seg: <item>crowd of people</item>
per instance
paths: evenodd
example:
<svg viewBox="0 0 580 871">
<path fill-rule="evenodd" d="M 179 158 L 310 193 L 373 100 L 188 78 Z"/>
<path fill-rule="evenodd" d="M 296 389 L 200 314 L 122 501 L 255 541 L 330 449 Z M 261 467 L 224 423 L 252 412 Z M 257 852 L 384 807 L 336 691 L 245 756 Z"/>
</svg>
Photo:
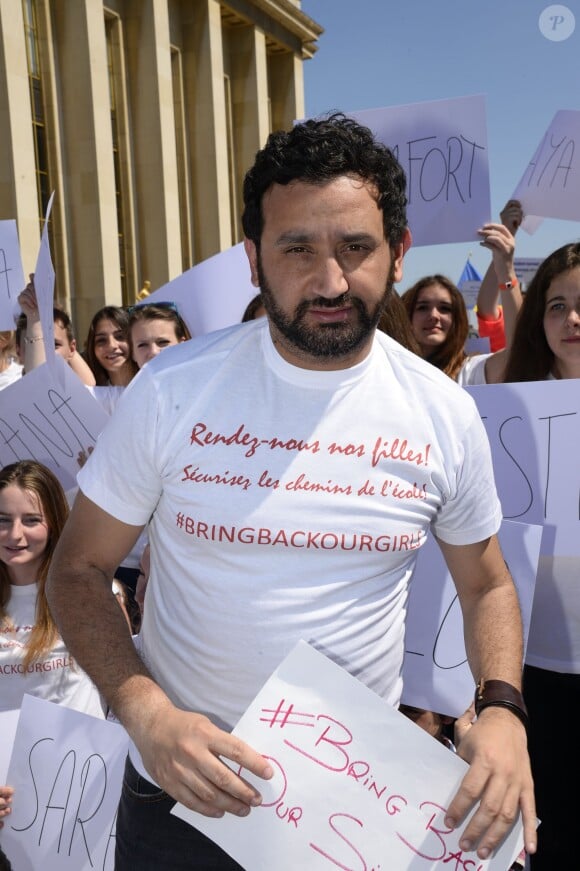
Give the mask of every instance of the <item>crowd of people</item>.
<svg viewBox="0 0 580 871">
<path fill-rule="evenodd" d="M 568 742 L 554 740 L 554 713 L 565 699 L 574 719 L 580 671 L 578 559 L 541 558 L 525 662 L 519 602 L 496 537 L 501 517 L 487 438 L 473 400 L 461 386 L 580 378 L 580 242 L 564 245 L 545 259 L 523 294 L 514 269 L 515 236 L 523 217 L 520 203 L 509 200 L 499 219 L 477 230 L 492 257 L 477 299 L 480 334 L 490 338 L 489 354 L 467 354 L 468 320 L 463 295 L 447 275 L 429 274 L 400 296 L 396 291 L 410 239 L 406 221 L 405 175 L 390 151 L 358 124 L 340 115 L 271 135 L 245 179 L 243 224 L 255 295 L 237 326 L 193 340 L 173 301 L 102 307 L 93 317 L 81 352 L 65 309 L 54 306 L 54 347 L 111 417 L 90 457 L 79 458 L 78 492 L 65 495 L 56 475 L 36 461 L 22 460 L 0 470 L 0 662 L 16 664 L 19 676 L 1 682 L 0 711 L 18 708 L 25 692 L 101 717 L 116 716 L 132 740 L 118 816 L 115 868 L 185 868 L 196 854 L 199 868 L 240 869 L 239 865 L 204 835 L 168 813 L 176 800 L 208 816 L 245 815 L 262 801 L 258 790 L 222 764 L 225 758 L 266 780 L 273 773 L 264 757 L 229 732 L 265 680 L 298 639 L 313 639 L 391 704 L 400 705 L 406 594 L 416 555 L 413 551 L 357 550 L 357 535 L 435 534 L 457 588 L 464 619 L 468 660 L 478 688 L 476 702 L 456 724 L 441 714 L 403 706 L 400 710 L 468 761 L 471 768 L 448 807 L 446 825 L 464 827 L 460 848 L 487 859 L 521 811 L 531 871 L 573 866 L 573 803 L 567 808 L 560 798 L 561 773 L 577 766 Z M 427 499 L 409 506 L 357 497 L 354 467 L 339 450 L 322 454 L 307 445 L 365 445 L 377 432 L 431 447 L 429 471 L 387 456 L 380 466 L 384 476 L 424 488 Z M 46 355 L 33 278 L 19 297 L 22 312 L 14 333 L 0 333 L 0 390 L 46 361 Z M 341 500 L 321 486 L 290 497 L 282 483 L 297 469 L 311 481 L 344 481 Z M 330 550 L 291 544 L 299 529 L 330 530 L 339 544 Z M 286 547 L 251 546 L 236 533 L 243 526 L 285 537 Z M 16 799 L 9 786 L 0 786 L 0 829 Z M 545 616 L 558 611 L 561 638 L 547 637 Z M 298 439 L 308 446 L 294 455 L 271 446 Z M 272 483 L 267 491 L 252 486 L 266 465 Z M 184 471 L 195 467 L 205 484 L 193 487 Z M 191 528 L 185 536 L 174 517 L 187 517 Z M 237 470 L 239 485 L 219 488 Z"/>
</svg>

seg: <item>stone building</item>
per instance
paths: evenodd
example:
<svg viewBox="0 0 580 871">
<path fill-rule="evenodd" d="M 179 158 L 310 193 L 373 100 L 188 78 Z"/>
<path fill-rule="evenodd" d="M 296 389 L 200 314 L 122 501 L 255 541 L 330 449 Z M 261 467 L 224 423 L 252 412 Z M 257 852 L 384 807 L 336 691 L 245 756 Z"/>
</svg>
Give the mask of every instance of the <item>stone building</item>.
<svg viewBox="0 0 580 871">
<path fill-rule="evenodd" d="M 51 191 L 56 192 L 49 227 L 57 297 L 71 311 L 79 337 L 84 335 L 92 314 L 104 304 L 131 304 L 146 281 L 154 290 L 200 261 L 241 241 L 240 210 L 242 177 L 271 130 L 285 128 L 304 115 L 303 62 L 314 54 L 322 28 L 302 11 L 300 0 L 27 0 L 0 0 L 0 219 L 16 218 L 25 274 L 34 269 L 45 210 Z"/>
</svg>

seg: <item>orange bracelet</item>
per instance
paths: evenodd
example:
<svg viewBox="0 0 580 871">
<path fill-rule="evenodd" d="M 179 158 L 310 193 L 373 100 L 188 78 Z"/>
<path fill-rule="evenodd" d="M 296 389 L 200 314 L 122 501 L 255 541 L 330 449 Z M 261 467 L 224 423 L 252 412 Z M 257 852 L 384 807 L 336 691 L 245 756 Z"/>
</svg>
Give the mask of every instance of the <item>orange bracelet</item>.
<svg viewBox="0 0 580 871">
<path fill-rule="evenodd" d="M 517 277 L 505 283 L 499 284 L 498 287 L 500 291 L 505 291 L 517 288 L 519 284 Z"/>
</svg>

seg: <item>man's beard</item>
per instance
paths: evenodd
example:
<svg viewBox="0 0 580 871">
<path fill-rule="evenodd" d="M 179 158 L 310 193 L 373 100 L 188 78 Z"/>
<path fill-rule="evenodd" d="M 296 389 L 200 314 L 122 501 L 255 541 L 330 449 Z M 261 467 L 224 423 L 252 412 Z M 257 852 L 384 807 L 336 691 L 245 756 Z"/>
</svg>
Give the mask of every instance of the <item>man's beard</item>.
<svg viewBox="0 0 580 871">
<path fill-rule="evenodd" d="M 348 291 L 338 297 L 331 299 L 320 297 L 301 302 L 296 308 L 292 317 L 286 314 L 277 304 L 273 290 L 266 277 L 262 265 L 260 254 L 258 252 L 257 269 L 262 297 L 269 319 L 289 344 L 297 350 L 317 358 L 345 357 L 360 348 L 374 332 L 387 305 L 394 285 L 394 267 L 391 263 L 384 293 L 375 308 L 369 312 L 363 301 Z M 309 326 L 306 321 L 306 314 L 310 308 L 324 308 L 337 309 L 347 305 L 351 306 L 358 316 L 354 322 L 346 321 L 319 324 L 315 326 Z"/>
</svg>

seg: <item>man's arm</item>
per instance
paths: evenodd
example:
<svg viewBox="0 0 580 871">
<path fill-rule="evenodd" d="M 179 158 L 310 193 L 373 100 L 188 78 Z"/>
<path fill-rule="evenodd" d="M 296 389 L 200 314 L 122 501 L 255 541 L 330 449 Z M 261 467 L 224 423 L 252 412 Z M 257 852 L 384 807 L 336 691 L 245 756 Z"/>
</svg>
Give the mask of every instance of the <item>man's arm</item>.
<svg viewBox="0 0 580 871">
<path fill-rule="evenodd" d="M 516 716 L 504 707 L 486 707 L 460 744 L 459 753 L 471 765 L 448 809 L 446 823 L 455 826 L 460 823 L 479 800 L 479 805 L 462 836 L 460 845 L 463 850 L 476 849 L 480 858 L 487 858 L 498 845 L 513 823 L 520 809 L 523 815 L 525 848 L 530 854 L 536 851 L 536 818 L 533 786 L 524 725 Z M 516 590 L 502 555 L 497 537 L 493 536 L 482 542 L 464 546 L 450 545 L 439 540 L 439 544 L 456 586 L 463 615 L 466 650 L 470 667 L 475 680 L 502 680 L 520 690 L 523 664 L 523 641 L 521 617 Z"/>
<path fill-rule="evenodd" d="M 157 783 L 173 797 L 190 808 L 208 816 L 220 817 L 227 811 L 244 817 L 261 800 L 258 792 L 237 776 L 220 760 L 221 756 L 266 779 L 273 775 L 267 761 L 243 742 L 214 726 L 206 716 L 178 710 L 155 682 L 136 652 L 127 630 L 125 621 L 112 592 L 113 572 L 135 543 L 141 528 L 125 524 L 108 514 L 79 492 L 54 554 L 47 583 L 49 605 L 68 649 L 92 679 L 123 724 L 139 749 L 146 767 Z"/>
</svg>

